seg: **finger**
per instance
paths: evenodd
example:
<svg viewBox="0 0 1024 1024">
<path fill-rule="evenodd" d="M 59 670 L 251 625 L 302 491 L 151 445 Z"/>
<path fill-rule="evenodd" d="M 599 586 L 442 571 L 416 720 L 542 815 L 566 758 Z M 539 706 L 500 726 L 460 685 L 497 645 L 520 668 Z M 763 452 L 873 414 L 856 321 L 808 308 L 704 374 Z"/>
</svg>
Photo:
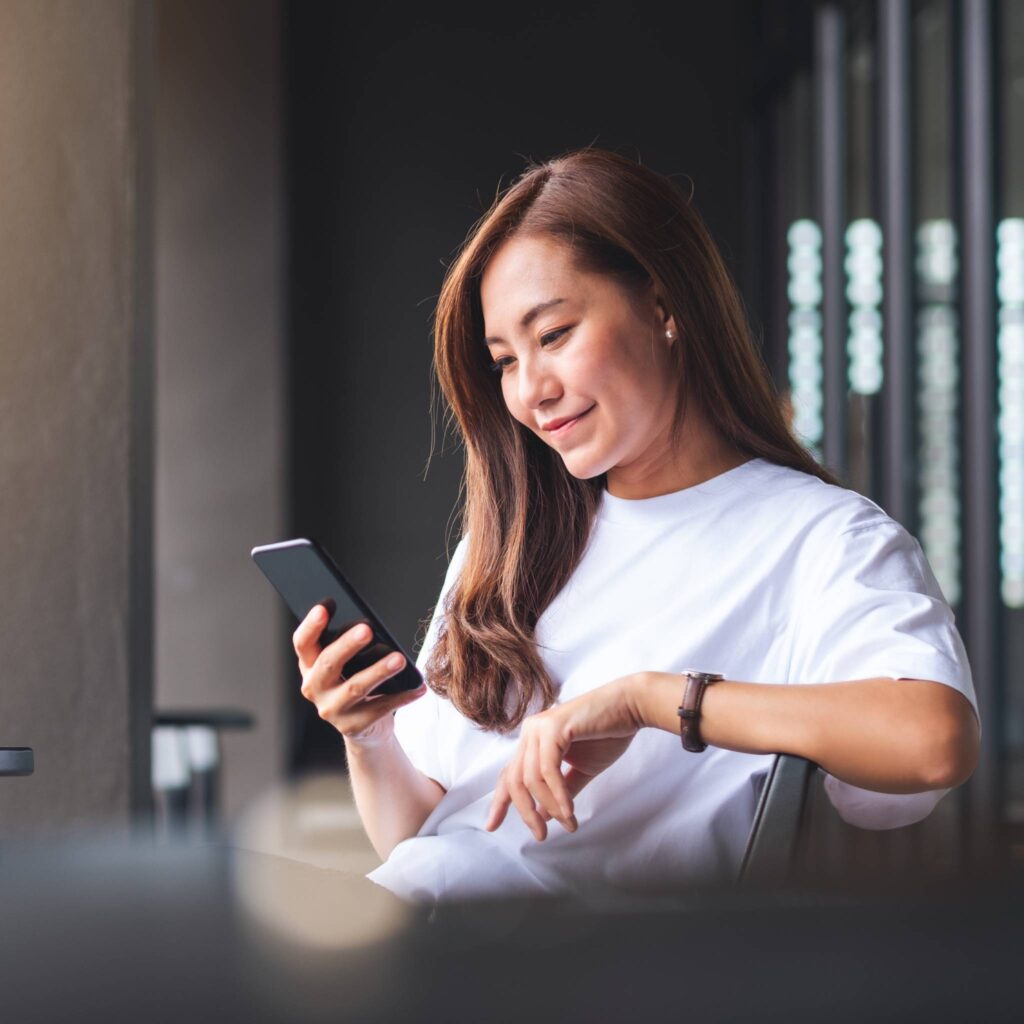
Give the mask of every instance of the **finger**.
<svg viewBox="0 0 1024 1024">
<path fill-rule="evenodd" d="M 386 715 L 422 697 L 426 691 L 426 686 L 422 685 L 415 690 L 385 696 L 369 701 L 365 701 L 353 710 L 349 702 L 345 700 L 341 690 L 336 691 L 336 695 L 325 697 L 318 706 L 320 717 L 330 722 L 344 734 L 358 734 Z"/>
<path fill-rule="evenodd" d="M 329 689 L 336 687 L 342 682 L 342 670 L 352 657 L 368 644 L 372 637 L 372 631 L 364 624 L 359 624 L 346 632 L 319 653 L 310 669 L 304 678 L 302 689 L 304 695 L 315 701 Z"/>
<path fill-rule="evenodd" d="M 300 670 L 304 675 L 311 669 L 320 651 L 319 639 L 328 621 L 327 609 L 321 604 L 316 604 L 310 611 L 295 630 L 292 636 L 294 650 L 298 659 Z"/>
<path fill-rule="evenodd" d="M 485 829 L 492 832 L 497 829 L 504 820 L 511 802 L 511 798 L 504 780 L 504 772 L 499 777 L 486 824 Z"/>
<path fill-rule="evenodd" d="M 521 760 L 508 775 L 507 783 L 513 804 L 523 820 L 538 841 L 542 841 L 547 836 L 547 827 L 545 822 L 538 812 L 533 799 L 522 780 Z"/>
<path fill-rule="evenodd" d="M 577 826 L 572 798 L 561 770 L 562 758 L 561 751 L 553 736 L 549 734 L 539 738 L 538 753 L 540 771 L 559 809 L 559 817 L 565 827 L 570 831 L 575 831 Z"/>
<path fill-rule="evenodd" d="M 595 777 L 581 772 L 576 769 L 571 767 L 564 773 L 565 784 L 568 791 L 573 798 Z"/>
<path fill-rule="evenodd" d="M 529 792 L 538 806 L 538 813 L 544 823 L 551 817 L 560 820 L 565 828 L 569 828 L 567 822 L 572 813 L 564 814 L 558 802 L 552 793 L 542 774 L 539 754 L 540 746 L 538 737 L 534 736 L 527 743 L 523 761 L 523 780 Z"/>
<path fill-rule="evenodd" d="M 565 782 L 566 789 L 573 799 L 594 777 L 580 772 L 574 768 L 569 768 L 562 776 Z M 573 831 L 578 827 L 578 820 L 573 812 L 572 821 L 574 826 Z M 544 812 L 541 812 L 546 821 L 553 817 L 549 815 L 545 817 Z"/>
<path fill-rule="evenodd" d="M 402 671 L 406 665 L 405 657 L 397 652 L 393 652 L 352 676 L 346 681 L 345 688 L 351 702 L 355 703 L 371 696 L 373 690 L 387 680 Z"/>
</svg>

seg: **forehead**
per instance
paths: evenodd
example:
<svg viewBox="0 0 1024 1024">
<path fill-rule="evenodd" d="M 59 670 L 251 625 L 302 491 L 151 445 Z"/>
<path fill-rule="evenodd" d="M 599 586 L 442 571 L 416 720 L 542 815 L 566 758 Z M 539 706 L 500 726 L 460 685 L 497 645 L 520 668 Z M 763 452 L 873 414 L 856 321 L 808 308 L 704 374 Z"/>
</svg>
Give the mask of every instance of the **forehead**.
<svg viewBox="0 0 1024 1024">
<path fill-rule="evenodd" d="M 586 275 L 580 273 L 573 264 L 569 247 L 550 238 L 516 237 L 502 244 L 491 257 L 481 279 L 480 294 L 483 314 L 489 330 L 491 325 L 508 324 L 517 320 L 530 305 L 570 291 L 576 296 L 586 285 Z"/>
</svg>

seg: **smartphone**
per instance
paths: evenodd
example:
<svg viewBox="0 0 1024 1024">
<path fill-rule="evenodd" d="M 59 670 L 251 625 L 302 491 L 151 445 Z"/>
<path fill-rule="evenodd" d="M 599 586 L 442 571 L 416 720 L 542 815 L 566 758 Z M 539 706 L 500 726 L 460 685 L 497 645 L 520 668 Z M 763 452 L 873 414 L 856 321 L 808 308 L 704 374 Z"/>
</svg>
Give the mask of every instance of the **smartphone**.
<svg viewBox="0 0 1024 1024">
<path fill-rule="evenodd" d="M 322 648 L 359 623 L 366 623 L 373 632 L 372 640 L 343 666 L 342 675 L 348 678 L 394 651 L 404 654 L 406 664 L 402 671 L 386 680 L 370 692 L 370 696 L 390 694 L 416 689 L 422 684 L 422 677 L 413 660 L 400 646 L 367 603 L 346 579 L 328 553 L 313 540 L 299 538 L 252 548 L 251 555 L 255 563 L 280 594 L 299 621 L 303 620 L 317 603 L 325 605 L 331 616 L 320 637 Z"/>
</svg>

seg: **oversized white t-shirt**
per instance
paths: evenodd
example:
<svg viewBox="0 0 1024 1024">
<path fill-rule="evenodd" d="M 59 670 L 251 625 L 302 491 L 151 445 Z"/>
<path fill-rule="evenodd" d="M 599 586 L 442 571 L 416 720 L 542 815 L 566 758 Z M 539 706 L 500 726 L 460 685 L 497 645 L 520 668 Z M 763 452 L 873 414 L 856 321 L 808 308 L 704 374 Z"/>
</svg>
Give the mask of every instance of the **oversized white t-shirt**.
<svg viewBox="0 0 1024 1024">
<path fill-rule="evenodd" d="M 619 499 L 605 490 L 586 552 L 569 581 L 538 621 L 534 640 L 563 701 L 630 673 L 697 668 L 743 682 L 807 684 L 881 677 L 930 679 L 951 686 L 977 705 L 968 661 L 950 609 L 916 540 L 867 497 L 758 457 L 694 487 L 646 499 Z M 407 899 L 426 900 L 538 893 L 560 894 L 626 890 L 664 883 L 736 878 L 761 786 L 774 756 L 709 747 L 699 755 L 682 750 L 678 734 L 643 728 L 622 757 L 581 791 L 575 802 L 578 831 L 570 834 L 552 821 L 545 841 L 537 842 L 513 806 L 496 833 L 483 830 L 499 773 L 513 755 L 520 731 L 504 736 L 475 725 L 429 689 L 424 697 L 396 712 L 395 734 L 414 766 L 448 790 L 417 835 L 400 843 L 368 878 Z M 883 830 L 924 819 L 947 790 L 892 795 L 865 790 L 826 775 L 825 790 L 844 820 L 861 827 Z M 463 537 L 454 554 L 418 662 L 422 670 L 436 637 L 445 595 L 456 579 L 467 548 Z"/>
</svg>

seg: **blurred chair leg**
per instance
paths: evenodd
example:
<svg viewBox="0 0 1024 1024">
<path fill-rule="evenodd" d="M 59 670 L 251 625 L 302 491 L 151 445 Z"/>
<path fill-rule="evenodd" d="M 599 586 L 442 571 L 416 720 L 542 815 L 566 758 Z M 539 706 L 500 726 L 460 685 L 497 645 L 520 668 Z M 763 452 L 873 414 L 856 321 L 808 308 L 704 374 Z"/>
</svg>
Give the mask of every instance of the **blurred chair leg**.
<svg viewBox="0 0 1024 1024">
<path fill-rule="evenodd" d="M 168 787 L 154 792 L 155 826 L 156 839 L 166 842 L 180 842 L 186 835 L 189 818 L 190 792 L 188 787 Z"/>
<path fill-rule="evenodd" d="M 154 800 L 156 838 L 169 841 L 179 839 L 184 835 L 188 819 L 190 775 L 188 749 L 184 730 L 173 726 L 157 726 L 152 731 L 152 784 Z"/>
<path fill-rule="evenodd" d="M 219 730 L 210 726 L 193 725 L 187 728 L 188 755 L 192 781 L 192 792 L 194 800 L 193 818 L 200 836 L 212 839 L 218 835 L 220 827 L 220 772 L 221 756 Z"/>
</svg>

